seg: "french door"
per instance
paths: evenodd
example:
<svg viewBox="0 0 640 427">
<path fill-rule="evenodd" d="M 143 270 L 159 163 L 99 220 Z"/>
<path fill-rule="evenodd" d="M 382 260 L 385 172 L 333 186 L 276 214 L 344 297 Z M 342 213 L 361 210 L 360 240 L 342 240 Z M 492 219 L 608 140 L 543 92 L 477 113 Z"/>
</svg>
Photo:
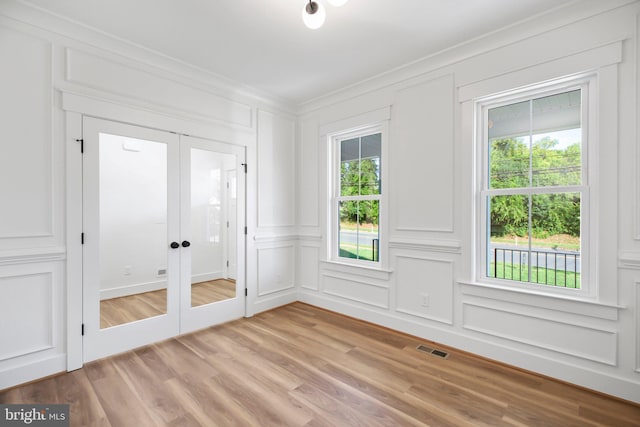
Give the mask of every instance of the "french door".
<svg viewBox="0 0 640 427">
<path fill-rule="evenodd" d="M 181 238 L 188 242 L 188 248 L 181 250 L 181 334 L 240 317 L 245 314 L 245 270 L 234 268 L 237 259 L 244 259 L 245 249 L 244 228 L 245 220 L 244 173 L 238 173 L 244 160 L 244 148 L 227 144 L 183 136 L 180 143 L 181 173 Z M 244 231 L 238 233 L 240 226 Z"/>
<path fill-rule="evenodd" d="M 83 360 L 87 362 L 194 330 L 241 317 L 244 313 L 244 233 L 237 232 L 245 224 L 244 173 L 237 173 L 244 158 L 244 148 L 115 122 L 86 117 L 83 121 L 83 307 Z M 238 267 L 232 273 L 228 267 L 230 259 L 238 260 Z"/>
</svg>

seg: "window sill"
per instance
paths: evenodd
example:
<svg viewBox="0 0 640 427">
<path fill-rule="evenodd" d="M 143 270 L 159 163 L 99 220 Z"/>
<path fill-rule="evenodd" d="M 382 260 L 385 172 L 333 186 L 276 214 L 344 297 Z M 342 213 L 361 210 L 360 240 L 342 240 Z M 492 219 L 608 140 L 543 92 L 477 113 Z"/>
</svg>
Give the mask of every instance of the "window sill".
<svg viewBox="0 0 640 427">
<path fill-rule="evenodd" d="M 460 281 L 456 282 L 462 286 L 462 294 L 494 299 L 514 303 L 538 307 L 608 320 L 617 320 L 619 311 L 627 308 L 624 306 L 602 302 L 591 299 L 570 297 L 570 296 L 540 292 L 528 289 L 519 289 L 492 283 L 487 283 L 471 281 Z"/>
<path fill-rule="evenodd" d="M 390 276 L 393 271 L 379 267 L 373 267 L 330 260 L 321 260 L 320 264 L 324 270 L 343 273 L 381 280 L 389 280 Z"/>
</svg>

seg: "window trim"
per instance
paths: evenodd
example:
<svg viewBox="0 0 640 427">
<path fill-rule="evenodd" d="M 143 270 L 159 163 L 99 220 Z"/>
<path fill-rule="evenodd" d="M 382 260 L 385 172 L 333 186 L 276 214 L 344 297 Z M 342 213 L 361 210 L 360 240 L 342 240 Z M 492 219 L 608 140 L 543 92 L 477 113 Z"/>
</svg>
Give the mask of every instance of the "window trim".
<svg viewBox="0 0 640 427">
<path fill-rule="evenodd" d="M 388 157 L 387 153 L 388 139 L 388 120 L 381 120 L 374 123 L 357 126 L 340 131 L 333 132 L 327 135 L 329 160 L 328 165 L 328 205 L 327 209 L 328 217 L 329 234 L 327 253 L 329 262 L 342 265 L 359 267 L 374 270 L 387 270 L 389 264 L 388 255 L 387 225 L 388 211 L 388 179 L 387 169 Z M 367 196 L 367 199 L 374 199 L 379 201 L 378 231 L 379 235 L 379 261 L 369 261 L 339 256 L 339 201 L 344 200 L 361 200 L 361 196 L 340 196 L 340 154 L 339 145 L 341 141 L 373 134 L 381 133 L 380 177 L 381 181 L 380 194 Z"/>
<path fill-rule="evenodd" d="M 597 134 L 596 130 L 597 114 L 597 76 L 592 73 L 562 78 L 474 99 L 474 180 L 474 223 L 475 227 L 473 249 L 475 253 L 473 270 L 474 280 L 478 284 L 506 289 L 583 299 L 592 299 L 597 297 L 597 247 L 596 242 L 598 234 L 596 181 L 597 173 Z M 570 191 L 581 193 L 581 288 L 577 289 L 488 277 L 486 270 L 488 256 L 487 251 L 487 197 L 496 195 L 561 193 Z M 582 185 L 570 186 L 527 187 L 515 189 L 488 189 L 489 158 L 488 153 L 488 110 L 493 108 L 570 91 L 581 88 L 582 154 Z"/>
</svg>

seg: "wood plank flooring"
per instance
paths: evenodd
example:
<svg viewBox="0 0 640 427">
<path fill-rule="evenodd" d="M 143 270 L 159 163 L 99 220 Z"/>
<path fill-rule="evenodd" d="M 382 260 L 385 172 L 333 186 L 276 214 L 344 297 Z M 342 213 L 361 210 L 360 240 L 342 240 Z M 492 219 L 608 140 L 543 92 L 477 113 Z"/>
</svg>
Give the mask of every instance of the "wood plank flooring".
<svg viewBox="0 0 640 427">
<path fill-rule="evenodd" d="M 0 403 L 71 403 L 71 426 L 425 426 L 640 426 L 640 406 L 621 401 L 508 367 L 399 333 L 299 303 L 295 303 L 253 317 L 210 328 L 88 364 L 83 369 L 0 392 Z M 443 359 L 417 351 L 416 346 L 422 343 L 449 351 L 449 358 Z"/>
<path fill-rule="evenodd" d="M 100 327 L 105 328 L 161 315 L 166 313 L 167 290 L 157 290 L 128 296 L 102 300 L 100 304 Z M 210 281 L 196 283 L 192 284 L 191 300 L 194 307 L 235 297 L 236 285 L 234 280 L 219 279 Z"/>
</svg>

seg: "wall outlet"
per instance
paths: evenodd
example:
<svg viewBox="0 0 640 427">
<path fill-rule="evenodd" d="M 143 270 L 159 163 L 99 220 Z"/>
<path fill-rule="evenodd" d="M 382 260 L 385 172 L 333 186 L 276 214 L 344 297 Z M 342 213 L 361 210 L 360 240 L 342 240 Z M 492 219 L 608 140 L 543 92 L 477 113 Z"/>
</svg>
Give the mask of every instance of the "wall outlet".
<svg viewBox="0 0 640 427">
<path fill-rule="evenodd" d="M 420 302 L 421 300 L 421 306 L 426 307 L 430 306 L 429 305 L 429 294 L 425 293 L 423 293 L 419 296 L 421 297 Z"/>
<path fill-rule="evenodd" d="M 131 268 L 133 268 L 129 265 L 125 265 L 123 269 L 123 275 L 127 276 L 130 275 L 131 275 Z"/>
</svg>

